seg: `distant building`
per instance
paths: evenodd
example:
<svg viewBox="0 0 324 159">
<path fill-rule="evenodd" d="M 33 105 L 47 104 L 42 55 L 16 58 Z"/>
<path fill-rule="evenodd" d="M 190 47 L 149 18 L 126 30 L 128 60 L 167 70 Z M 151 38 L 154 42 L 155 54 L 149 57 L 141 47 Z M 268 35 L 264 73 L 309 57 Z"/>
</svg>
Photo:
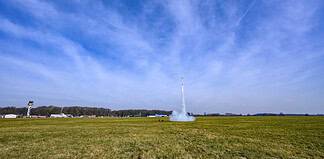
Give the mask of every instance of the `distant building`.
<svg viewBox="0 0 324 159">
<path fill-rule="evenodd" d="M 32 115 L 29 117 L 34 118 L 46 118 L 46 116 L 36 115 Z"/>
<path fill-rule="evenodd" d="M 96 115 L 81 115 L 80 118 L 96 118 Z"/>
<path fill-rule="evenodd" d="M 156 117 L 167 117 L 169 115 L 159 114 L 155 114 Z"/>
<path fill-rule="evenodd" d="M 19 116 L 15 114 L 7 114 L 3 117 L 6 118 L 17 118 Z"/>
<path fill-rule="evenodd" d="M 75 117 L 71 114 L 64 114 L 68 117 L 71 118 Z"/>
<path fill-rule="evenodd" d="M 67 118 L 68 116 L 63 113 L 59 114 L 52 114 L 51 113 L 50 118 Z"/>
<path fill-rule="evenodd" d="M 156 115 L 149 115 L 146 117 L 167 117 L 169 115 L 158 114 L 154 114 Z"/>
</svg>

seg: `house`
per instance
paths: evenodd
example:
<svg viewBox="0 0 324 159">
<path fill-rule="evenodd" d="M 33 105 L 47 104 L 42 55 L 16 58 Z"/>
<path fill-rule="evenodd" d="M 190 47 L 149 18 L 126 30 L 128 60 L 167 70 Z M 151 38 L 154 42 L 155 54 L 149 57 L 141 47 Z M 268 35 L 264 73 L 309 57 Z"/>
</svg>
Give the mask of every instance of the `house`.
<svg viewBox="0 0 324 159">
<path fill-rule="evenodd" d="M 67 118 L 68 116 L 63 113 L 59 114 L 52 114 L 51 113 L 50 118 Z"/>
<path fill-rule="evenodd" d="M 3 117 L 6 118 L 17 118 L 19 116 L 15 114 L 7 114 Z"/>
</svg>

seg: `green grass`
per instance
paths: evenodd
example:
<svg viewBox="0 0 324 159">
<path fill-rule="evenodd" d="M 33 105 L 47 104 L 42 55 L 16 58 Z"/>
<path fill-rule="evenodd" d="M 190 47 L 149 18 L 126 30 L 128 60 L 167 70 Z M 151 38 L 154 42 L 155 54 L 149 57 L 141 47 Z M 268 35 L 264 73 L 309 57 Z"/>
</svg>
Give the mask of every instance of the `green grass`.
<svg viewBox="0 0 324 159">
<path fill-rule="evenodd" d="M 159 122 L 157 118 L 122 118 L 72 119 L 0 119 L 0 158 L 324 158 L 324 117 L 206 117 L 199 118 L 194 122 L 168 122 L 170 121 Z"/>
</svg>

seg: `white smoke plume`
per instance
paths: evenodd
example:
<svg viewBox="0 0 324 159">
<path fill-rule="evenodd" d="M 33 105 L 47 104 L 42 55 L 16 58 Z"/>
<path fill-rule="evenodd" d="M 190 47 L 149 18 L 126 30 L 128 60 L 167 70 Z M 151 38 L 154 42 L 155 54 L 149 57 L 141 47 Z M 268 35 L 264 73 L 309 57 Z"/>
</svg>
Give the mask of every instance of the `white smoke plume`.
<svg viewBox="0 0 324 159">
<path fill-rule="evenodd" d="M 194 121 L 195 119 L 195 117 L 191 116 L 188 115 L 187 112 L 181 112 L 179 113 L 175 111 L 173 111 L 170 117 L 170 121 L 184 121 L 182 122 Z"/>
<path fill-rule="evenodd" d="M 182 91 L 182 111 L 179 113 L 175 111 L 173 111 L 170 117 L 170 121 L 184 121 L 182 122 L 194 121 L 195 119 L 195 117 L 191 116 L 190 117 L 186 111 L 186 108 L 184 94 L 184 88 L 183 77 L 182 79 L 182 87 L 181 85 Z"/>
</svg>

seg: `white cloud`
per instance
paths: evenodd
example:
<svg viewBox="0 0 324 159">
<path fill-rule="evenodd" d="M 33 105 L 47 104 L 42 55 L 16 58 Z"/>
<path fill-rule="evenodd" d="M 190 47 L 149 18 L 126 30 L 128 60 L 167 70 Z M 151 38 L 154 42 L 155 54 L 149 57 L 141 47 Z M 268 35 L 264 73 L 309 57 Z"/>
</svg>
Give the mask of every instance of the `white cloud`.
<svg viewBox="0 0 324 159">
<path fill-rule="evenodd" d="M 323 111 L 317 106 L 324 103 L 317 96 L 309 97 L 314 93 L 306 83 L 320 77 L 323 64 L 319 64 L 318 59 L 323 57 L 323 48 L 314 48 L 308 34 L 319 25 L 317 2 L 309 3 L 303 1 L 293 2 L 271 2 L 255 1 L 251 3 L 206 1 L 169 1 L 146 3 L 143 11 L 132 17 L 125 16 L 125 12 L 98 2 L 88 5 L 81 2 L 74 4 L 82 12 L 65 12 L 54 2 L 34 1 L 11 1 L 13 6 L 30 14 L 31 20 L 35 22 L 34 26 L 26 26 L 4 15 L 0 16 L 0 31 L 8 35 L 6 45 L 0 45 L 0 62 L 1 70 L 0 87 L 10 94 L 0 93 L 0 98 L 22 98 L 26 93 L 45 104 L 74 104 L 109 105 L 115 108 L 127 108 L 136 107 L 174 109 L 180 103 L 179 92 L 179 76 L 185 76 L 189 111 L 202 112 L 237 112 L 280 111 L 283 106 L 285 111 L 295 112 L 295 106 L 304 110 L 308 106 L 306 100 L 313 99 L 313 111 Z M 5 85 L 9 83 L 18 85 L 12 89 Z M 15 100 L 5 99 L 3 104 L 9 104 Z M 158 14 L 152 8 L 160 8 L 162 13 Z M 316 82 L 315 86 L 323 87 L 322 83 Z M 304 95 L 297 94 L 301 90 L 306 91 Z M 74 31 L 80 35 L 68 34 Z M 24 71 L 32 75 L 28 77 Z M 16 79 L 10 82 L 10 77 Z M 36 47 L 29 43 L 36 43 Z M 149 26 L 160 26 L 155 28 Z"/>
</svg>

